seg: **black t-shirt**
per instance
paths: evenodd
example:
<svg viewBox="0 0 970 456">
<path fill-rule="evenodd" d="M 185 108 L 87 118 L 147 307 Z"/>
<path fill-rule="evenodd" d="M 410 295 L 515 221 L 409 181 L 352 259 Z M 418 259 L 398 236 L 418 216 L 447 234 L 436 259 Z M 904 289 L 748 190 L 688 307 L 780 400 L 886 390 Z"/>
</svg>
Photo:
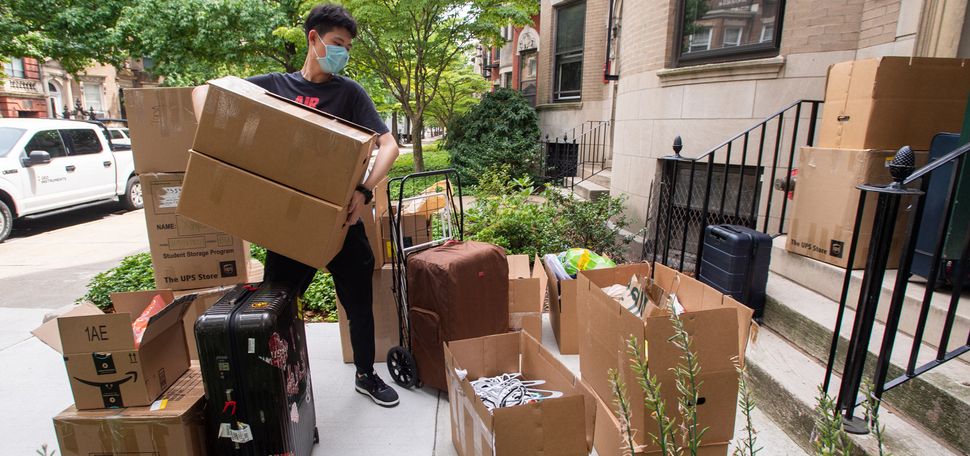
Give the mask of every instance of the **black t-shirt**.
<svg viewBox="0 0 970 456">
<path fill-rule="evenodd" d="M 271 92 L 368 128 L 380 135 L 387 133 L 389 129 L 379 115 L 371 99 L 362 86 L 348 78 L 333 74 L 331 79 L 322 83 L 315 83 L 305 80 L 300 72 L 292 73 L 270 73 L 251 77 L 247 80 Z"/>
</svg>

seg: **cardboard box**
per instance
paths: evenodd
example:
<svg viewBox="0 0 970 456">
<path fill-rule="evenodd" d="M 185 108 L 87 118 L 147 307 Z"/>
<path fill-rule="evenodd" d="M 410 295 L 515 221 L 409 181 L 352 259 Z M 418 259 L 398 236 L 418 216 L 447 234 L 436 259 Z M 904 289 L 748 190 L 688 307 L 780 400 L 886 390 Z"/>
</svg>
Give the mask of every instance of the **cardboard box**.
<svg viewBox="0 0 970 456">
<path fill-rule="evenodd" d="M 844 268 L 848 267 L 848 254 L 854 227 L 860 192 L 855 186 L 869 183 L 881 185 L 893 182 L 886 164 L 895 155 L 893 151 L 834 149 L 803 147 L 799 152 L 798 167 L 799 171 L 786 247 L 788 251 Z M 872 225 L 876 207 L 877 195 L 872 192 L 867 198 L 858 240 L 858 246 L 852 268 L 864 268 L 868 255 L 868 247 L 872 234 Z M 900 258 L 908 214 L 905 210 L 909 205 L 910 198 L 905 198 L 902 203 L 887 267 L 896 268 Z M 926 152 L 917 152 L 917 166 L 922 166 L 927 160 Z"/>
<path fill-rule="evenodd" d="M 549 311 L 551 327 L 555 336 L 561 354 L 579 354 L 579 323 L 577 297 L 578 284 L 577 280 L 559 280 L 555 274 L 543 261 L 543 271 L 547 279 L 547 285 L 549 300 Z"/>
<path fill-rule="evenodd" d="M 129 293 L 115 293 L 110 296 L 116 313 L 104 314 L 87 306 L 45 323 L 34 332 L 40 340 L 62 353 L 77 409 L 116 408 L 149 405 L 189 368 L 189 356 L 183 328 L 182 319 L 190 300 L 175 300 L 170 290 L 151 290 Z M 135 347 L 132 323 L 157 294 L 170 304 L 150 319 L 139 347 Z M 57 338 L 52 330 L 53 325 L 57 327 Z"/>
<path fill-rule="evenodd" d="M 196 295 L 195 299 L 188 305 L 182 320 L 185 333 L 185 337 L 191 360 L 198 360 L 198 349 L 195 334 L 195 324 L 199 317 L 207 310 L 219 301 L 227 292 L 234 287 L 230 286 L 204 289 L 190 290 L 183 290 L 174 293 L 176 298 L 187 295 L 194 294 Z"/>
<path fill-rule="evenodd" d="M 173 455 L 198 456 L 206 454 L 203 414 L 204 402 L 204 390 L 199 366 L 195 364 L 174 383 L 152 406 L 88 411 L 79 411 L 73 405 L 52 419 L 61 454 L 65 456 L 120 455 Z"/>
<path fill-rule="evenodd" d="M 347 205 L 356 186 L 360 183 L 369 163 L 376 137 L 374 132 L 300 103 L 275 96 L 255 84 L 235 77 L 225 77 L 211 81 L 196 135 L 192 146 L 193 150 L 316 198 L 341 206 Z"/>
<path fill-rule="evenodd" d="M 916 150 L 928 150 L 932 136 L 941 131 L 959 131 L 970 91 L 970 61 L 960 59 L 894 57 L 880 58 L 837 63 L 829 68 L 818 142 L 818 147 L 856 149 L 898 149 L 905 144 Z"/>
<path fill-rule="evenodd" d="M 648 451 L 643 445 L 636 445 L 632 453 L 623 450 L 629 447 L 621 429 L 619 420 L 615 415 L 615 409 L 599 398 L 596 398 L 596 412 L 594 440 L 594 447 L 598 456 L 664 456 L 660 450 Z M 726 456 L 730 442 L 714 443 L 707 443 L 706 434 L 698 451 L 698 456 Z M 655 426 L 644 430 L 637 429 L 637 434 L 652 433 L 656 434 Z M 608 404 L 614 404 L 611 400 Z M 654 425 L 654 421 L 649 424 Z"/>
<path fill-rule="evenodd" d="M 390 266 L 386 266 L 373 272 L 373 308 L 375 331 L 375 362 L 384 362 L 388 351 L 393 347 L 400 345 L 399 330 L 399 321 L 396 301 L 391 289 L 393 278 L 393 272 Z M 344 309 L 338 298 L 337 306 L 340 338 L 343 361 L 348 364 L 353 362 L 353 350 L 351 344 L 348 318 Z"/>
<path fill-rule="evenodd" d="M 335 205 L 193 151 L 190 155 L 189 164 L 176 214 L 178 214 L 227 232 L 308 265 L 323 269 L 342 247 L 347 229 L 345 207 Z"/>
<path fill-rule="evenodd" d="M 509 270 L 509 302 L 510 330 L 525 330 L 538 340 L 542 340 L 542 317 L 546 288 L 546 277 L 540 259 L 537 255 L 531 271 L 529 264 L 529 257 L 525 255 L 507 255 Z"/>
<path fill-rule="evenodd" d="M 248 274 L 249 254 L 249 245 L 241 239 L 175 213 L 180 198 L 184 174 L 180 173 L 144 174 L 140 175 L 145 203 L 144 210 L 155 278 L 156 287 L 177 290 L 195 289 L 235 284 L 245 282 Z"/>
<path fill-rule="evenodd" d="M 628 387 L 628 395 L 631 404 L 642 404 L 644 397 L 630 363 L 627 343 L 631 336 L 645 344 L 650 371 L 659 381 L 668 416 L 676 416 L 678 393 L 672 368 L 678 365 L 682 352 L 669 341 L 674 332 L 668 311 L 649 302 L 642 318 L 630 312 L 601 289 L 616 284 L 627 284 L 632 276 L 650 277 L 651 266 L 641 263 L 580 272 L 578 279 L 583 309 L 581 320 L 585 322 L 580 352 L 580 364 L 583 379 L 602 401 L 612 403 L 613 394 L 608 378 L 609 369 L 618 369 Z M 708 427 L 704 440 L 714 442 L 730 441 L 733 437 L 737 403 L 738 375 L 733 362 L 735 356 L 743 363 L 753 313 L 751 309 L 690 277 L 658 264 L 653 272 L 656 285 L 662 290 L 675 293 L 685 310 L 680 317 L 692 339 L 692 347 L 700 362 L 702 387 L 698 410 L 698 420 L 701 428 Z M 631 421 L 634 429 L 649 429 L 651 419 L 642 407 L 634 407 Z M 636 435 L 636 443 L 649 452 L 657 449 L 644 431 Z"/>
<path fill-rule="evenodd" d="M 148 88 L 124 89 L 125 104 L 136 173 L 180 173 L 185 171 L 188 160 L 188 155 L 198 126 L 191 97 L 193 87 L 181 88 Z"/>
<path fill-rule="evenodd" d="M 432 240 L 430 220 L 427 215 L 421 214 L 402 214 L 400 224 L 404 246 L 405 248 L 429 242 Z M 381 227 L 383 251 L 383 264 L 389 264 L 393 262 L 396 257 L 395 253 L 397 249 L 393 247 L 391 235 L 391 222 L 389 216 L 385 213 L 381 219 Z"/>
<path fill-rule="evenodd" d="M 534 455 L 587 456 L 592 446 L 595 414 L 595 400 L 587 386 L 573 374 L 533 337 L 524 332 L 516 332 L 444 343 L 453 442 L 460 456 L 530 456 Z M 485 407 L 469 382 L 482 377 L 521 372 L 524 379 L 545 380 L 544 389 L 564 392 L 563 397 L 530 404 L 496 409 L 491 414 Z M 457 373 L 459 369 L 467 371 L 467 375 L 461 379 Z"/>
</svg>

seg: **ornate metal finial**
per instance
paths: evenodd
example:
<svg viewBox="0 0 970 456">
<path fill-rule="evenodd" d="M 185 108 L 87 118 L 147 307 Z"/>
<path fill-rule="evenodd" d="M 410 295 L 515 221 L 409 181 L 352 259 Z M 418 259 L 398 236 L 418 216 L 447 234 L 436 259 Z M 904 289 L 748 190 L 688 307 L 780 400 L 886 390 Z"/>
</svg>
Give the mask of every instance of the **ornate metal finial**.
<svg viewBox="0 0 970 456">
<path fill-rule="evenodd" d="M 680 153 L 683 147 L 683 144 L 681 136 L 677 135 L 674 140 L 672 148 L 676 157 L 681 159 Z"/>
<path fill-rule="evenodd" d="M 893 187 L 902 187 L 902 183 L 915 171 L 915 155 L 909 146 L 903 146 L 896 153 L 889 165 L 891 175 L 894 181 Z"/>
</svg>

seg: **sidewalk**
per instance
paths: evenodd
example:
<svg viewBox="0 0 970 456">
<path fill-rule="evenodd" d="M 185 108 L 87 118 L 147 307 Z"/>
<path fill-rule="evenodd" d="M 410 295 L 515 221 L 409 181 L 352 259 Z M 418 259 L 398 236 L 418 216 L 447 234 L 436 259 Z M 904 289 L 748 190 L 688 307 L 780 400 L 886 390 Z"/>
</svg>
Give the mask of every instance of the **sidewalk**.
<svg viewBox="0 0 970 456">
<path fill-rule="evenodd" d="M 398 407 L 387 409 L 376 406 L 367 398 L 355 392 L 353 385 L 354 366 L 342 362 L 337 324 L 320 323 L 307 326 L 317 422 L 321 441 L 312 455 L 369 456 L 379 454 L 449 456 L 458 456 L 451 442 L 451 429 L 447 396 L 432 389 L 408 390 L 398 389 L 402 401 Z M 33 455 L 43 442 L 53 449 L 57 446 L 51 418 L 72 403 L 71 393 L 60 355 L 29 334 L 29 330 L 38 326 L 46 309 L 0 308 L 0 318 L 7 323 L 0 331 L 0 365 L 14 366 L 0 373 L 0 403 L 4 404 L 0 416 L 0 422 L 8 423 L 5 432 L 18 438 L 4 439 L 0 446 L 0 455 Z M 770 450 L 771 455 L 805 455 L 798 447 L 761 413 L 756 413 L 755 420 L 761 445 Z M 546 317 L 544 324 L 544 344 L 556 353 L 557 349 Z M 578 356 L 559 356 L 570 369 L 577 373 L 579 368 Z M 391 382 L 385 364 L 379 364 L 378 371 L 384 379 Z"/>
</svg>

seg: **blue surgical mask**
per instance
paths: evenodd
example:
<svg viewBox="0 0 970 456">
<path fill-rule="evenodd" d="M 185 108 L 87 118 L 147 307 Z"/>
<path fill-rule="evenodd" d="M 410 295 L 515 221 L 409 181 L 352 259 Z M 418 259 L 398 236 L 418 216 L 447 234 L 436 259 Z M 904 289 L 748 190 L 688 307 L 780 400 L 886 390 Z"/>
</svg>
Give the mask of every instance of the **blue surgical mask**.
<svg viewBox="0 0 970 456">
<path fill-rule="evenodd" d="M 349 58 L 349 53 L 347 49 L 341 46 L 333 45 L 325 45 L 326 49 L 326 57 L 320 57 L 316 52 L 315 47 L 313 47 L 314 54 L 317 55 L 316 59 L 322 71 L 326 73 L 337 74 L 341 72 L 347 65 Z"/>
</svg>

